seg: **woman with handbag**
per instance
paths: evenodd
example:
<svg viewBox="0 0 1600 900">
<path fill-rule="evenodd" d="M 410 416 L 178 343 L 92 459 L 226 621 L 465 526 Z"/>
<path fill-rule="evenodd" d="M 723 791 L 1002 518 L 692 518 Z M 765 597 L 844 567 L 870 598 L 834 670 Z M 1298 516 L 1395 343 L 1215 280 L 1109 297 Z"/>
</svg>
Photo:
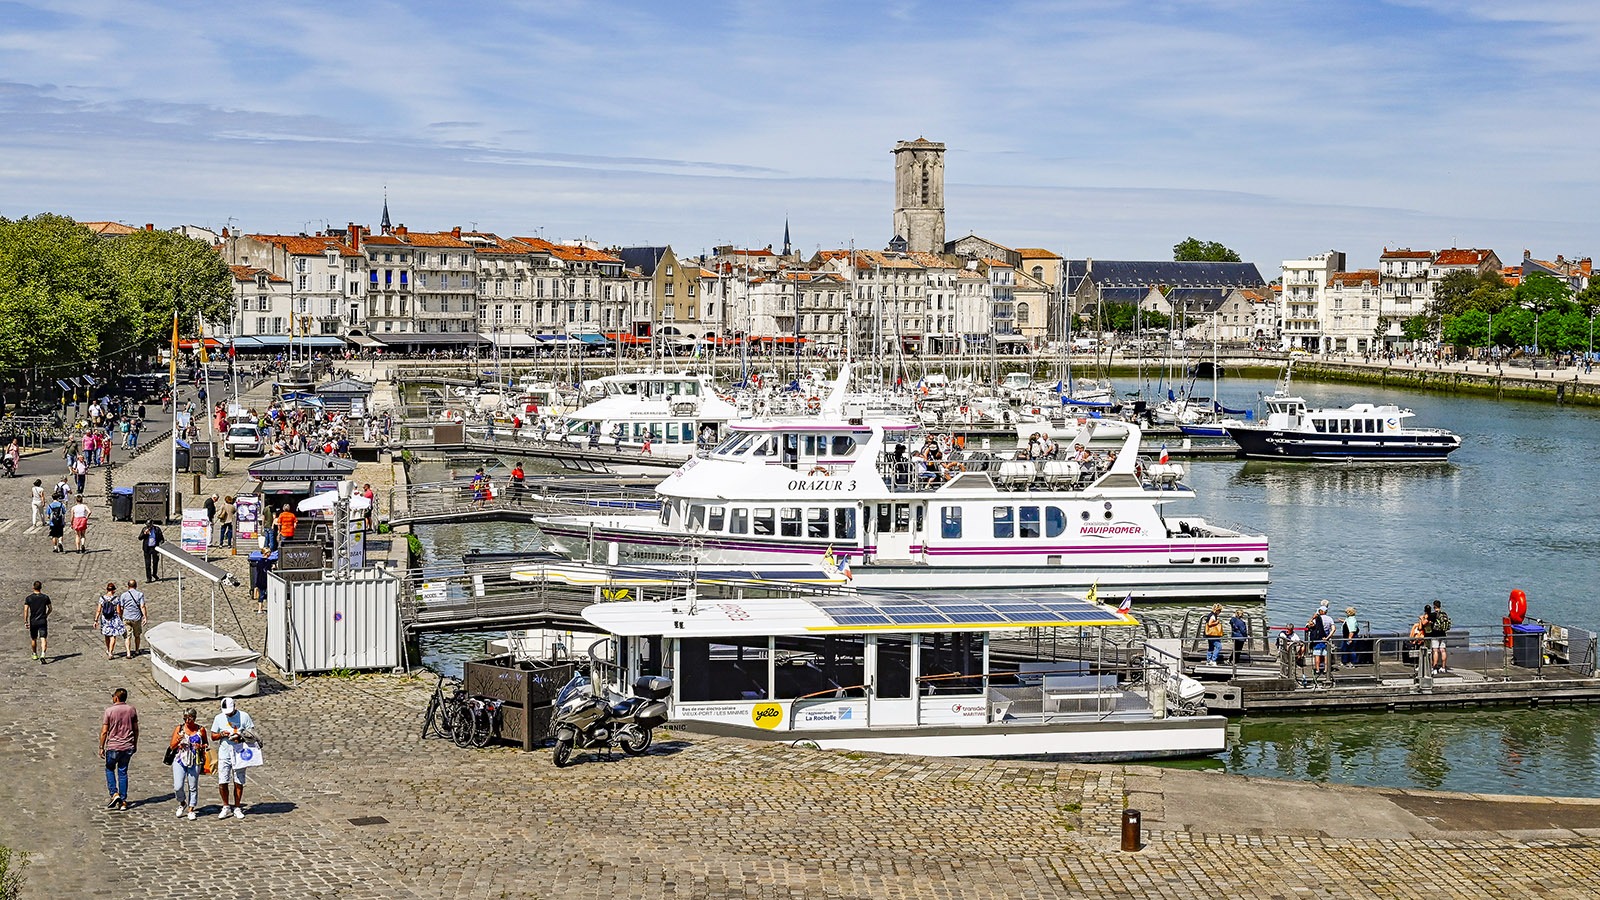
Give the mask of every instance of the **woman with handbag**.
<svg viewBox="0 0 1600 900">
<path fill-rule="evenodd" d="M 126 634 L 126 626 L 121 615 L 121 606 L 114 583 L 108 582 L 104 593 L 98 598 L 93 621 L 104 638 L 106 657 L 109 660 L 113 658 L 116 639 Z"/>
<path fill-rule="evenodd" d="M 166 760 L 172 767 L 175 797 L 177 804 L 176 817 L 195 820 L 199 794 L 199 780 L 209 742 L 207 730 L 197 724 L 197 713 L 194 708 L 185 709 L 182 723 L 175 728 L 166 751 Z"/>
</svg>

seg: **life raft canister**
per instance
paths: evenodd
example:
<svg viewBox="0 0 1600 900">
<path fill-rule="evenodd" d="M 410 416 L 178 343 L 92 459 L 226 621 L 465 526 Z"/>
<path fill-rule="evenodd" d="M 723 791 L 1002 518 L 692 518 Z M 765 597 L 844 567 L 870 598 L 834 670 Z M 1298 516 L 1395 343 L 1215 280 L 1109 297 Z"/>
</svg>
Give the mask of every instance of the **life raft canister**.
<svg viewBox="0 0 1600 900">
<path fill-rule="evenodd" d="M 1527 602 L 1525 592 L 1520 589 L 1513 589 L 1509 594 L 1508 615 L 1503 620 L 1504 645 L 1507 649 L 1511 649 L 1513 645 L 1513 625 L 1520 624 L 1525 620 Z"/>
</svg>

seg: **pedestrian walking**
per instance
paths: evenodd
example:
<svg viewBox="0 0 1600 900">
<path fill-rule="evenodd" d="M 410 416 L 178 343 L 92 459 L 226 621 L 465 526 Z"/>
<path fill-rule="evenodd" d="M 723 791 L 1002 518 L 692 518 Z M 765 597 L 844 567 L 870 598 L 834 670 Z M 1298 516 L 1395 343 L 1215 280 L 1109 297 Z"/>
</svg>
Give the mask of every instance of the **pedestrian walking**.
<svg viewBox="0 0 1600 900">
<path fill-rule="evenodd" d="M 156 550 L 164 541 L 164 535 L 162 529 L 152 520 L 148 520 L 139 533 L 139 540 L 143 551 L 146 575 L 146 581 L 159 581 L 159 563 L 160 557 Z"/>
<path fill-rule="evenodd" d="M 70 512 L 72 530 L 74 530 L 76 550 L 80 553 L 85 552 L 86 536 L 91 512 L 89 506 L 85 503 L 81 494 L 79 494 Z"/>
<path fill-rule="evenodd" d="M 217 509 L 219 499 L 217 494 L 212 494 L 206 498 L 203 505 L 206 515 L 208 531 L 208 536 L 214 539 L 215 535 L 213 530 L 217 523 Z"/>
<path fill-rule="evenodd" d="M 42 592 L 42 582 L 36 580 L 33 584 L 33 591 L 23 600 L 23 616 L 29 635 L 32 658 L 43 664 L 47 656 L 48 618 L 51 611 L 51 598 Z"/>
<path fill-rule="evenodd" d="M 30 527 L 39 527 L 43 522 L 43 512 L 46 504 L 45 493 L 41 479 L 35 479 L 30 491 L 30 508 L 31 514 Z"/>
<path fill-rule="evenodd" d="M 45 517 L 48 529 L 48 534 L 52 543 L 52 552 L 65 552 L 61 542 L 65 532 L 67 517 L 67 510 L 64 501 L 60 499 L 52 499 L 45 509 Z"/>
<path fill-rule="evenodd" d="M 226 819 L 230 813 L 236 818 L 244 818 L 242 803 L 247 776 L 247 769 L 237 766 L 239 750 L 245 742 L 247 733 L 253 737 L 255 725 L 248 713 L 238 709 L 233 697 L 221 700 L 221 707 L 210 728 L 210 738 L 218 742 L 217 771 L 219 790 L 223 806 L 217 818 Z"/>
<path fill-rule="evenodd" d="M 138 655 L 141 649 L 142 637 L 147 616 L 145 605 L 146 595 L 137 589 L 137 580 L 129 579 L 125 590 L 118 597 L 122 617 L 125 627 L 125 641 L 124 646 L 127 658 Z"/>
<path fill-rule="evenodd" d="M 1233 643 L 1233 661 L 1236 666 L 1243 656 L 1249 633 L 1248 624 L 1241 609 L 1236 609 L 1229 622 L 1231 636 Z"/>
<path fill-rule="evenodd" d="M 17 476 L 20 464 L 21 448 L 19 441 L 14 438 L 6 447 L 4 453 L 4 459 L 6 474 L 11 477 Z"/>
<path fill-rule="evenodd" d="M 1207 640 L 1207 650 L 1206 663 L 1214 665 L 1219 664 L 1222 645 L 1222 639 L 1225 632 L 1225 628 L 1222 618 L 1222 608 L 1221 604 L 1215 604 L 1202 623 L 1204 634 Z"/>
<path fill-rule="evenodd" d="M 74 492 L 79 495 L 83 494 L 85 490 L 88 465 L 86 459 L 87 454 L 79 456 L 72 469 L 72 474 L 75 480 L 76 488 Z"/>
<path fill-rule="evenodd" d="M 123 687 L 113 690 L 112 703 L 103 713 L 99 744 L 99 754 L 105 762 L 106 782 L 111 799 L 106 808 L 127 810 L 128 769 L 132 756 L 136 752 L 139 733 L 138 713 L 135 707 L 127 702 L 127 691 Z"/>
<path fill-rule="evenodd" d="M 171 758 L 175 798 L 177 805 L 176 817 L 195 820 L 199 797 L 199 780 L 206 750 L 209 745 L 208 730 L 197 723 L 197 711 L 193 708 L 184 710 L 182 722 L 176 727 L 169 741 L 168 751 Z"/>
<path fill-rule="evenodd" d="M 219 546 L 226 547 L 232 550 L 234 542 L 235 528 L 237 513 L 235 497 L 231 495 L 225 495 L 217 506 L 216 521 L 220 528 Z"/>
<path fill-rule="evenodd" d="M 116 639 L 125 635 L 126 627 L 122 619 L 121 606 L 114 583 L 108 582 L 103 593 L 97 600 L 94 616 L 91 621 L 98 629 L 104 638 L 106 659 L 113 659 Z"/>
</svg>

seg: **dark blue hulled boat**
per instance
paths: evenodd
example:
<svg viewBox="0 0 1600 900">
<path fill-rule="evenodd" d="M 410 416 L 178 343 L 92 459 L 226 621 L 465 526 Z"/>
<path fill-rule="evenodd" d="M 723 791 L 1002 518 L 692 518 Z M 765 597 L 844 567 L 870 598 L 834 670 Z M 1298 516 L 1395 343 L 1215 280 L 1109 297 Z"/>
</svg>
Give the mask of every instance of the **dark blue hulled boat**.
<svg viewBox="0 0 1600 900">
<path fill-rule="evenodd" d="M 1349 407 L 1317 410 L 1308 408 L 1304 399 L 1280 392 L 1263 399 L 1268 413 L 1259 422 L 1230 424 L 1226 432 L 1240 447 L 1239 455 L 1247 458 L 1330 462 L 1385 461 L 1442 462 L 1461 445 L 1460 437 L 1446 430 L 1405 427 L 1404 422 L 1415 415 L 1411 410 L 1391 405 L 1355 404 Z"/>
</svg>

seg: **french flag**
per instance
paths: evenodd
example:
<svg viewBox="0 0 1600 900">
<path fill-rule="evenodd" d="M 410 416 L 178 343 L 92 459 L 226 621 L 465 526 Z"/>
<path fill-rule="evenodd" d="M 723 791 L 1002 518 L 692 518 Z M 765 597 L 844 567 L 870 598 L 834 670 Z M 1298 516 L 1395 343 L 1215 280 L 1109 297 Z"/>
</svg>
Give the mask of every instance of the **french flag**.
<svg viewBox="0 0 1600 900">
<path fill-rule="evenodd" d="M 1162 444 L 1159 460 L 1159 464 L 1163 465 L 1167 465 L 1169 461 L 1169 456 L 1167 446 Z"/>
<path fill-rule="evenodd" d="M 1132 599 L 1131 591 L 1124 598 L 1117 609 L 1118 613 L 1125 616 L 1131 613 Z"/>
</svg>

